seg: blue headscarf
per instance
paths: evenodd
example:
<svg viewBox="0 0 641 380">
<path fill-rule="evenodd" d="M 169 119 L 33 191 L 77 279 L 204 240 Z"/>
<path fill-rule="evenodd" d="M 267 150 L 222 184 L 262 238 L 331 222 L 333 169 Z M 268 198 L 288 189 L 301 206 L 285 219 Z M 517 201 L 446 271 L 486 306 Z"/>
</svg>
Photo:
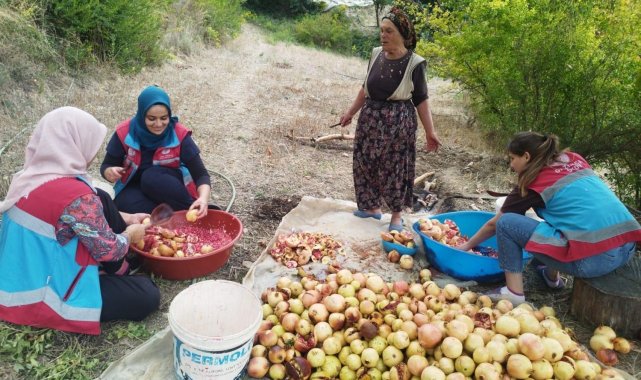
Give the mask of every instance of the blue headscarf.
<svg viewBox="0 0 641 380">
<path fill-rule="evenodd" d="M 175 125 L 179 118 L 172 116 L 169 96 L 164 90 L 156 86 L 149 86 L 142 91 L 138 98 L 138 107 L 136 115 L 131 119 L 130 128 L 130 133 L 133 133 L 134 138 L 145 148 L 155 149 L 162 146 L 166 146 L 172 137 Z M 169 114 L 170 120 L 169 124 L 162 134 L 158 135 L 149 132 L 145 124 L 145 115 L 153 105 L 164 105 L 167 109 Z"/>
</svg>

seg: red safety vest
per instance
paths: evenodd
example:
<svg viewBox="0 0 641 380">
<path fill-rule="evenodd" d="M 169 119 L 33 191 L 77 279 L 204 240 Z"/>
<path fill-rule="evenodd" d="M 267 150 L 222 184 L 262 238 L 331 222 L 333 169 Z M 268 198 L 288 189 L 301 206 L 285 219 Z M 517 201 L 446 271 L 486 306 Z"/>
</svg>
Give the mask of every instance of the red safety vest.
<svg viewBox="0 0 641 380">
<path fill-rule="evenodd" d="M 58 243 L 55 233 L 55 227 L 65 208 L 74 200 L 93 191 L 88 185 L 79 179 L 66 177 L 47 182 L 34 190 L 4 213 L 0 246 L 0 319 L 18 324 L 49 328 L 78 333 L 99 334 L 102 303 L 97 262 L 75 236 L 63 246 Z"/>
<path fill-rule="evenodd" d="M 153 155 L 152 164 L 175 169 L 181 169 L 183 176 L 183 181 L 189 194 L 194 198 L 198 198 L 198 193 L 193 179 L 186 168 L 181 166 L 180 158 L 181 146 L 182 142 L 187 136 L 191 135 L 191 131 L 178 122 L 174 127 L 174 134 L 170 146 L 157 148 Z M 116 129 L 116 133 L 126 152 L 126 156 L 123 164 L 124 172 L 121 178 L 115 185 L 116 194 L 128 183 L 140 166 L 142 158 L 138 143 L 135 141 L 133 136 L 129 134 L 131 118 L 118 125 Z M 135 143 L 137 146 L 132 146 L 130 142 Z"/>
</svg>

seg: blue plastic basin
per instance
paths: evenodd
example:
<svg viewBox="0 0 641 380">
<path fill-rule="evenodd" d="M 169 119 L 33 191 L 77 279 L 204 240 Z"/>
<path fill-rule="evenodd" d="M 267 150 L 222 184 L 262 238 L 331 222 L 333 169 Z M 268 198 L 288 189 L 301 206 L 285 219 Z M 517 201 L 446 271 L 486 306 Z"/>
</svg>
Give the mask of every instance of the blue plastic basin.
<svg viewBox="0 0 641 380">
<path fill-rule="evenodd" d="M 455 278 L 463 280 L 473 280 L 479 282 L 498 282 L 504 280 L 504 272 L 499 266 L 498 259 L 466 252 L 435 241 L 420 231 L 419 224 L 417 221 L 413 226 L 414 231 L 421 237 L 428 262 L 438 270 Z M 459 228 L 461 234 L 469 238 L 475 233 L 490 219 L 494 217 L 494 213 L 482 211 L 458 211 L 433 215 L 430 219 L 436 219 L 442 222 L 448 219 L 453 221 Z M 497 249 L 496 237 L 492 237 L 479 245 Z M 524 267 L 532 259 L 532 255 L 523 250 Z"/>
<path fill-rule="evenodd" d="M 389 253 L 390 251 L 395 250 L 401 254 L 402 255 L 409 255 L 413 256 L 417 251 L 417 247 L 410 248 L 404 245 L 397 243 L 393 243 L 388 241 L 382 240 L 382 244 L 385 251 Z"/>
</svg>

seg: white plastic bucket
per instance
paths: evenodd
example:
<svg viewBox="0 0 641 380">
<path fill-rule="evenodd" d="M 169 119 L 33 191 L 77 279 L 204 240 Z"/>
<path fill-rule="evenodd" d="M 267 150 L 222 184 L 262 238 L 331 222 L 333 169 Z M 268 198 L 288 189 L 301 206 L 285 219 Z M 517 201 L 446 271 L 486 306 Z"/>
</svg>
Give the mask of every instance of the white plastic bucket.
<svg viewBox="0 0 641 380">
<path fill-rule="evenodd" d="M 209 280 L 194 284 L 179 293 L 172 301 L 169 310 L 169 324 L 174 337 L 174 370 L 176 379 L 192 379 L 197 380 L 206 379 L 229 380 L 242 378 L 245 367 L 249 360 L 255 334 L 262 320 L 262 309 L 260 301 L 251 290 L 236 282 L 220 280 Z"/>
</svg>

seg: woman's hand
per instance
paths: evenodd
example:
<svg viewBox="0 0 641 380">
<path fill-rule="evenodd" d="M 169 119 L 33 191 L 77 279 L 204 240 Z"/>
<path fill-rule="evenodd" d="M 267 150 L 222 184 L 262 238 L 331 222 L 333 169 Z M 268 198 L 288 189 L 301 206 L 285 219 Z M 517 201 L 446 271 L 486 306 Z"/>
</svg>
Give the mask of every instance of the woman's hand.
<svg viewBox="0 0 641 380">
<path fill-rule="evenodd" d="M 138 213 L 132 214 L 121 212 L 121 214 L 124 220 L 127 225 L 137 224 L 141 224 L 146 218 L 150 218 L 150 214 L 144 213 Z"/>
<path fill-rule="evenodd" d="M 198 219 L 199 219 L 207 215 L 208 209 L 208 200 L 202 197 L 200 197 L 194 201 L 190 207 L 189 210 L 193 210 L 194 209 L 198 210 L 198 214 L 197 215 Z"/>
<path fill-rule="evenodd" d="M 120 180 L 124 172 L 124 168 L 122 167 L 110 167 L 106 169 L 104 173 L 105 177 L 109 182 L 114 183 L 118 180 Z"/>
<path fill-rule="evenodd" d="M 431 132 L 433 133 L 427 133 L 426 136 L 426 140 L 425 149 L 429 152 L 437 152 L 439 148 L 442 144 L 439 139 L 435 132 Z"/>
<path fill-rule="evenodd" d="M 351 124 L 352 118 L 353 118 L 353 114 L 348 113 L 350 112 L 345 112 L 340 118 L 340 123 L 341 127 Z"/>
<path fill-rule="evenodd" d="M 454 248 L 464 251 L 468 251 L 472 250 L 473 247 L 469 246 L 468 242 L 465 243 L 460 245 Z"/>
<path fill-rule="evenodd" d="M 145 234 L 145 231 L 147 227 L 146 225 L 141 224 L 137 223 L 139 224 L 132 224 L 127 227 L 124 232 L 125 232 L 129 239 L 129 244 L 134 244 L 139 241 L 143 239 Z"/>
<path fill-rule="evenodd" d="M 365 102 L 365 96 L 364 89 L 361 87 L 359 91 L 355 100 L 349 109 L 341 115 L 340 119 L 340 123 L 341 127 L 345 127 L 345 126 L 350 124 L 354 115 L 360 110 Z"/>
</svg>

